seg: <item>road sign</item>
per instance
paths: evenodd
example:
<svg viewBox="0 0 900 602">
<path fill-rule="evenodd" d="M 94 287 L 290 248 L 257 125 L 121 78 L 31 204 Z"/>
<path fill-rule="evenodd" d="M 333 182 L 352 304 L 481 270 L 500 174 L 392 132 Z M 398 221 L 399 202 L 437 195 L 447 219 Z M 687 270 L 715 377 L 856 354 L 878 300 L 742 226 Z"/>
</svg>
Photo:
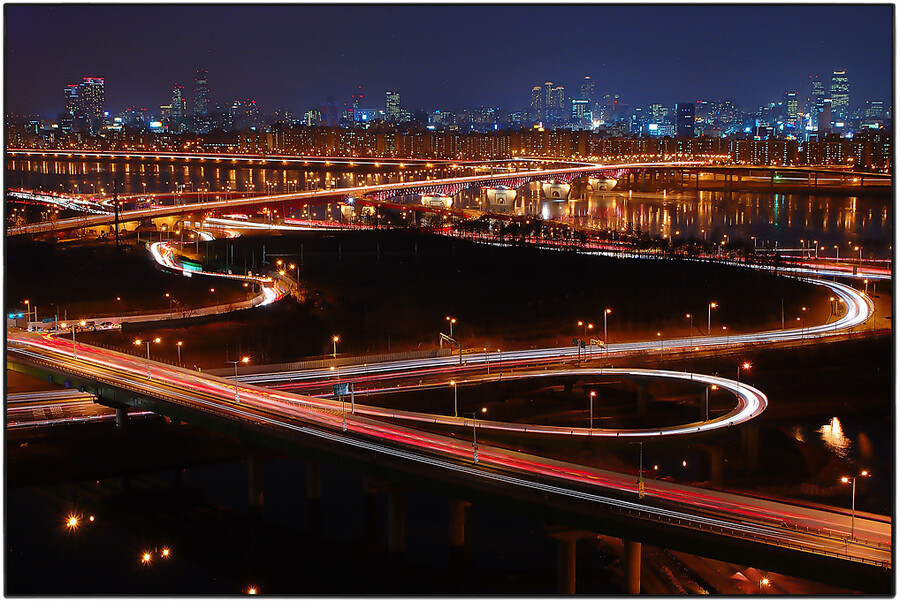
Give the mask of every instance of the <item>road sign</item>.
<svg viewBox="0 0 900 602">
<path fill-rule="evenodd" d="M 579 344 L 579 339 L 575 337 L 573 337 L 572 341 L 572 345 L 577 347 Z"/>
<path fill-rule="evenodd" d="M 645 494 L 644 483 L 643 479 L 639 479 L 638 484 L 638 492 L 639 498 L 643 498 Z"/>
<path fill-rule="evenodd" d="M 346 395 L 350 394 L 349 393 L 349 383 L 338 383 L 333 386 L 334 396 Z"/>
</svg>

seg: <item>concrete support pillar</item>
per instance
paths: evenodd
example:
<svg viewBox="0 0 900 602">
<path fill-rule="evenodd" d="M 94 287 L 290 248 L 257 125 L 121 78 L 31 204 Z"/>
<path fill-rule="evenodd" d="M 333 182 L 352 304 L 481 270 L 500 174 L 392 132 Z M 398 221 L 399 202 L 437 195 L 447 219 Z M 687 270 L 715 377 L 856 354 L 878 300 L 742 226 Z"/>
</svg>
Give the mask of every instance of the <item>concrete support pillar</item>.
<svg viewBox="0 0 900 602">
<path fill-rule="evenodd" d="M 647 413 L 648 397 L 648 383 L 644 382 L 637 382 L 637 408 L 638 414 L 643 415 Z"/>
<path fill-rule="evenodd" d="M 123 429 L 126 427 L 128 418 L 127 417 L 127 407 L 117 407 L 116 410 L 116 427 Z"/>
<path fill-rule="evenodd" d="M 641 543 L 623 539 L 624 547 L 625 572 L 626 582 L 625 593 L 632 595 L 640 594 L 641 572 Z"/>
<path fill-rule="evenodd" d="M 322 534 L 323 521 L 322 494 L 321 464 L 317 461 L 311 460 L 307 462 L 307 499 L 309 512 L 308 516 L 310 533 L 314 538 L 320 538 Z"/>
<path fill-rule="evenodd" d="M 453 499 L 449 500 L 449 528 L 448 532 L 450 548 L 450 561 L 453 575 L 452 592 L 457 593 L 462 593 L 467 577 L 467 571 L 469 563 L 469 551 L 470 547 L 467 543 L 467 516 L 470 503 L 462 500 Z"/>
<path fill-rule="evenodd" d="M 752 474 L 758 471 L 759 463 L 759 425 L 752 423 L 743 427 L 741 431 L 741 436 L 742 450 L 746 457 L 746 465 L 748 473 Z"/>
<path fill-rule="evenodd" d="M 709 446 L 709 460 L 710 462 L 709 477 L 710 486 L 720 490 L 723 486 L 724 452 L 722 447 L 715 445 Z"/>
<path fill-rule="evenodd" d="M 461 547 L 465 545 L 466 539 L 466 519 L 467 509 L 471 503 L 461 500 L 455 499 L 451 499 L 449 503 L 449 542 L 452 547 Z"/>
<path fill-rule="evenodd" d="M 576 551 L 577 537 L 572 537 L 558 536 L 558 558 L 557 573 L 558 593 L 562 595 L 568 594 L 570 595 L 575 594 L 576 588 Z"/>
<path fill-rule="evenodd" d="M 262 461 L 259 453 L 251 453 L 248 458 L 248 484 L 249 504 L 252 511 L 261 512 L 263 505 Z"/>
<path fill-rule="evenodd" d="M 404 491 L 400 488 L 396 486 L 390 486 L 388 490 L 388 541 L 389 553 L 399 555 L 404 551 Z"/>
<path fill-rule="evenodd" d="M 378 488 L 374 479 L 367 477 L 364 480 L 364 494 L 365 514 L 364 513 L 365 524 L 366 544 L 369 550 L 375 550 L 378 546 Z"/>
</svg>

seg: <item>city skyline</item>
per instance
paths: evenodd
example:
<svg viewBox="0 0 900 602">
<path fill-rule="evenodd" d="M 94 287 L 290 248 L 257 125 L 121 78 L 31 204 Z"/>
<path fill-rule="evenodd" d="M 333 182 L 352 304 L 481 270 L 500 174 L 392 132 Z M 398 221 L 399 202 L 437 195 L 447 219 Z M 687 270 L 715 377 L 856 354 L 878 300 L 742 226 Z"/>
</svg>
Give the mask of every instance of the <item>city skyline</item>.
<svg viewBox="0 0 900 602">
<path fill-rule="evenodd" d="M 834 69 L 847 69 L 851 106 L 862 106 L 868 100 L 890 101 L 892 6 L 764 6 L 601 7 L 592 5 L 497 7 L 445 6 L 270 6 L 252 9 L 240 6 L 166 7 L 165 28 L 156 21 L 159 7 L 119 6 L 7 6 L 7 91 L 7 112 L 56 116 L 63 108 L 62 88 L 88 74 L 107 79 L 106 104 L 114 112 L 129 106 L 146 106 L 151 111 L 168 102 L 175 82 L 192 91 L 196 69 L 209 69 L 209 102 L 226 104 L 234 99 L 254 98 L 266 112 L 283 107 L 296 112 L 321 105 L 329 96 L 340 106 L 362 87 L 364 107 L 383 107 L 385 90 L 399 91 L 405 109 L 456 109 L 466 106 L 500 106 L 513 110 L 528 108 L 531 88 L 549 80 L 565 87 L 568 97 L 577 98 L 583 76 L 593 77 L 597 99 L 615 93 L 632 106 L 728 98 L 748 108 L 778 99 L 787 91 L 806 99 L 811 75 L 827 80 Z M 679 18 L 689 31 L 699 21 L 724 25 L 704 28 L 694 39 L 679 38 L 671 24 Z M 838 22 L 843 26 L 842 35 L 829 37 L 823 25 Z M 408 25 L 425 23 L 432 36 L 413 35 Z M 559 43 L 550 34 L 553 14 L 561 24 Z M 297 55 L 296 70 L 285 72 L 281 61 Z M 500 42 L 488 24 L 506 22 Z M 752 23 L 765 23 L 765 32 L 749 37 Z M 205 25 L 211 36 L 188 35 Z M 403 59 L 412 51 L 421 59 L 413 64 Z M 65 47 L 67 61 L 52 60 Z M 600 30 L 593 15 L 608 21 Z M 456 22 L 473 24 L 471 30 L 454 26 Z M 739 39 L 757 40 L 757 44 L 740 45 Z M 85 40 L 85 30 L 98 32 Z"/>
</svg>

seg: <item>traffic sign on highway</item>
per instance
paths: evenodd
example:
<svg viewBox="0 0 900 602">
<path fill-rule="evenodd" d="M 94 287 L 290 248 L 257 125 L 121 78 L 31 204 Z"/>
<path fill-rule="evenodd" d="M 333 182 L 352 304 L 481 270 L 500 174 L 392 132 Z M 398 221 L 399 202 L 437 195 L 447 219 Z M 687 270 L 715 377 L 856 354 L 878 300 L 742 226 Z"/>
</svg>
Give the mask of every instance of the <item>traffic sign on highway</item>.
<svg viewBox="0 0 900 602">
<path fill-rule="evenodd" d="M 346 395 L 350 394 L 349 393 L 349 383 L 338 383 L 333 386 L 334 396 Z"/>
</svg>

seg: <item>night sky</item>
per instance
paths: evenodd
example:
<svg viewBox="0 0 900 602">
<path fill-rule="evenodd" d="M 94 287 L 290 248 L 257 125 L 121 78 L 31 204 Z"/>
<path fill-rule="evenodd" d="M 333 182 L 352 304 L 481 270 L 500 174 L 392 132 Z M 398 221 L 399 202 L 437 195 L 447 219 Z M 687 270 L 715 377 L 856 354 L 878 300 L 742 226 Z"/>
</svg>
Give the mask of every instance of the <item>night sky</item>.
<svg viewBox="0 0 900 602">
<path fill-rule="evenodd" d="M 730 98 L 748 109 L 779 98 L 788 89 L 806 96 L 810 74 L 829 77 L 833 68 L 847 68 L 853 107 L 873 98 L 890 102 L 892 69 L 892 5 L 703 6 L 499 5 L 325 5 L 313 6 L 171 5 L 5 5 L 5 112 L 54 116 L 63 109 L 63 87 L 85 76 L 106 77 L 107 106 L 113 113 L 133 105 L 153 110 L 169 102 L 173 82 L 183 83 L 190 98 L 195 68 L 208 67 L 211 100 L 224 103 L 237 99 L 254 98 L 264 112 L 286 107 L 296 113 L 320 105 L 330 95 L 341 105 L 361 84 L 366 107 L 383 108 L 385 90 L 399 90 L 404 108 L 451 109 L 481 105 L 521 109 L 528 105 L 531 86 L 548 80 L 566 86 L 568 95 L 577 95 L 581 79 L 588 74 L 595 80 L 598 94 L 619 93 L 623 102 L 636 105 Z"/>
</svg>

